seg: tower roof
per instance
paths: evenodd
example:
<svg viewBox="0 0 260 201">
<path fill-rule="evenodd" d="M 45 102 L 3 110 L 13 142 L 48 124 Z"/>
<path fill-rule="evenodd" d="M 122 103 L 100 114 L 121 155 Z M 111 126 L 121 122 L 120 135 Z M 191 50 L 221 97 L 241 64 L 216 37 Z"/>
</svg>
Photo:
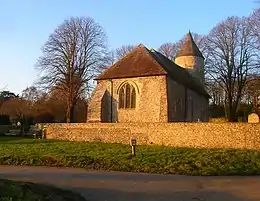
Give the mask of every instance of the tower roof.
<svg viewBox="0 0 260 201">
<path fill-rule="evenodd" d="M 184 42 L 180 49 L 181 50 L 177 53 L 176 57 L 185 56 L 195 56 L 199 57 L 204 58 L 201 52 L 194 41 L 192 36 L 189 30 L 188 34 L 187 34 Z"/>
</svg>

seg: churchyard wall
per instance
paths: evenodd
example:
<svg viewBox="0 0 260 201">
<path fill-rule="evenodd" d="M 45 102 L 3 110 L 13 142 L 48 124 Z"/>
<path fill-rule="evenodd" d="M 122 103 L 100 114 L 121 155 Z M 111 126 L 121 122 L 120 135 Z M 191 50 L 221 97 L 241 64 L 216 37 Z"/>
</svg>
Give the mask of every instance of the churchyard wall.
<svg viewBox="0 0 260 201">
<path fill-rule="evenodd" d="M 129 144 L 130 138 L 135 138 L 138 145 L 159 145 L 181 147 L 208 148 L 237 148 L 256 149 L 260 149 L 260 123 L 207 123 L 199 122 L 197 123 L 86 123 L 64 124 L 47 124 L 46 127 L 45 135 L 47 139 L 55 139 L 75 141 L 85 141 L 89 142 L 98 141 L 108 143 L 118 143 Z"/>
</svg>

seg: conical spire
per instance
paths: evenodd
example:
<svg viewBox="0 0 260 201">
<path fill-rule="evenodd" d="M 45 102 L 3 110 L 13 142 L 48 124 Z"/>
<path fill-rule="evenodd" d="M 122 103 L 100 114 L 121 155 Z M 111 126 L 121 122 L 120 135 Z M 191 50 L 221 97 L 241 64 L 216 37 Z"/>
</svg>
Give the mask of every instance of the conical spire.
<svg viewBox="0 0 260 201">
<path fill-rule="evenodd" d="M 186 36 L 184 44 L 181 46 L 180 50 L 176 56 L 176 57 L 185 56 L 195 56 L 199 57 L 204 58 L 202 54 L 194 41 L 192 36 L 190 32 L 191 31 L 189 31 Z"/>
</svg>

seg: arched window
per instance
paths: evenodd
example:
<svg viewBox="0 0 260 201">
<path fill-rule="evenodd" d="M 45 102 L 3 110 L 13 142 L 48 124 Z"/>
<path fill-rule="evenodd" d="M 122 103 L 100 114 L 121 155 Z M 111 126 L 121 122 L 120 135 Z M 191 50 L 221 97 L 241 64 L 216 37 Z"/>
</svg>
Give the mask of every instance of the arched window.
<svg viewBox="0 0 260 201">
<path fill-rule="evenodd" d="M 128 83 L 125 84 L 120 88 L 119 93 L 119 108 L 135 108 L 136 106 L 136 92 L 134 87 Z"/>
</svg>

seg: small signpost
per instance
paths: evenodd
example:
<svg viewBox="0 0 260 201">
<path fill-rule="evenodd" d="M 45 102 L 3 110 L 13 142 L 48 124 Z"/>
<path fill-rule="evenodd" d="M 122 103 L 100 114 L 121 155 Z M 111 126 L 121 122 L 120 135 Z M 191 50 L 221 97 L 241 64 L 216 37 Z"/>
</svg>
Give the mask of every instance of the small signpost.
<svg viewBox="0 0 260 201">
<path fill-rule="evenodd" d="M 135 156 L 136 154 L 136 139 L 134 138 L 132 138 L 130 142 L 130 143 L 132 150 L 131 148 L 132 152 L 132 154 L 131 152 L 132 156 Z"/>
</svg>

